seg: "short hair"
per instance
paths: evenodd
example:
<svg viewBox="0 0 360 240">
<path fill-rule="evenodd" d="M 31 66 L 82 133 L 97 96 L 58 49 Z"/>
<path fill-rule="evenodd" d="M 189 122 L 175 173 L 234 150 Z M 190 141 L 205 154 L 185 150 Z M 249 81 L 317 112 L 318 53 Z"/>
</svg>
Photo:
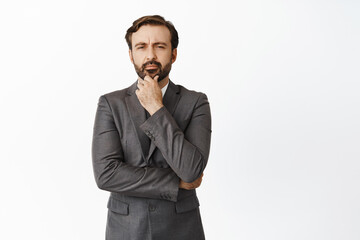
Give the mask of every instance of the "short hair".
<svg viewBox="0 0 360 240">
<path fill-rule="evenodd" d="M 167 27 L 169 29 L 171 36 L 171 44 L 172 50 L 176 48 L 177 48 L 179 40 L 178 35 L 178 33 L 174 26 L 170 21 L 166 21 L 162 16 L 158 15 L 150 15 L 148 16 L 144 16 L 134 21 L 132 26 L 128 29 L 126 33 L 125 38 L 130 50 L 132 50 L 132 40 L 131 38 L 133 33 L 138 31 L 141 26 L 146 25 L 158 25 Z"/>
</svg>

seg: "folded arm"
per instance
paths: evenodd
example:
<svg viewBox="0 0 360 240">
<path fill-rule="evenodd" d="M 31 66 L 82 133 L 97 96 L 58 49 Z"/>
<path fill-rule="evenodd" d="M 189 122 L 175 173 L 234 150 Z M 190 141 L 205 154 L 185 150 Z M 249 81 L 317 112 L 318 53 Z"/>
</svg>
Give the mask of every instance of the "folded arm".
<svg viewBox="0 0 360 240">
<path fill-rule="evenodd" d="M 210 149 L 211 129 L 211 118 L 209 104 L 205 94 L 200 94 L 195 105 L 188 125 L 184 131 L 180 129 L 175 120 L 164 106 L 157 111 L 146 121 L 140 127 L 154 142 L 172 169 L 180 178 L 182 180 L 189 183 L 193 182 L 201 176 L 207 164 Z"/>
<path fill-rule="evenodd" d="M 138 167 L 132 166 L 124 162 L 124 155 L 118 132 L 114 121 L 112 113 L 106 98 L 104 96 L 100 97 L 96 114 L 94 127 L 92 147 L 92 152 L 93 168 L 96 182 L 99 188 L 107 191 L 123 193 L 132 196 L 146 197 L 176 201 L 179 187 L 179 179 L 176 173 L 171 168 L 160 168 Z"/>
</svg>

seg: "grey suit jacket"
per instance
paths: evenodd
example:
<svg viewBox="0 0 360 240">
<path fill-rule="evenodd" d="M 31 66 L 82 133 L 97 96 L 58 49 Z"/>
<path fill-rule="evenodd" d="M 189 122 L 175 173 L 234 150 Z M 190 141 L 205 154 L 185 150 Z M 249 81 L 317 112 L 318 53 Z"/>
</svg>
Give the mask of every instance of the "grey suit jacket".
<svg viewBox="0 0 360 240">
<path fill-rule="evenodd" d="M 128 88 L 101 96 L 99 100 L 94 127 L 92 150 L 93 166 L 96 183 L 99 188 L 111 192 L 108 204 L 108 216 L 106 232 L 107 239 L 160 239 L 205 239 L 198 207 L 199 203 L 195 190 L 189 190 L 179 189 L 179 179 L 189 182 L 198 179 L 206 167 L 210 148 L 211 126 L 211 118 L 209 104 L 205 94 L 189 90 L 170 81 L 168 88 L 163 99 L 164 106 L 146 120 L 146 111 L 141 105 L 135 93 L 136 87 L 136 82 Z"/>
</svg>

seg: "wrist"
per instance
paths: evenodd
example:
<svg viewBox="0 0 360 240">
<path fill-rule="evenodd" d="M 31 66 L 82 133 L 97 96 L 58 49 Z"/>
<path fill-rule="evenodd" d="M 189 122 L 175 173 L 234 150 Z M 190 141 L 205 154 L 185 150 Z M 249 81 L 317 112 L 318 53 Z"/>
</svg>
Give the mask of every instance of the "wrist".
<svg viewBox="0 0 360 240">
<path fill-rule="evenodd" d="M 161 104 L 157 104 L 151 107 L 148 111 L 150 115 L 153 115 L 155 113 L 164 106 L 162 103 Z"/>
</svg>

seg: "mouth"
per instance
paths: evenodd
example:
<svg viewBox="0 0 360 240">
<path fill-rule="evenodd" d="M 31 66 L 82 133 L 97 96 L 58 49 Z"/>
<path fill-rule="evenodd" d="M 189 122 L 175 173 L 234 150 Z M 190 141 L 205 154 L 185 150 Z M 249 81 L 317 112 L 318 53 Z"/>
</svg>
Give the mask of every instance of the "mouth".
<svg viewBox="0 0 360 240">
<path fill-rule="evenodd" d="M 158 66 L 154 64 L 149 64 L 151 65 L 147 65 L 145 68 L 145 70 L 157 70 L 158 68 Z"/>
</svg>

